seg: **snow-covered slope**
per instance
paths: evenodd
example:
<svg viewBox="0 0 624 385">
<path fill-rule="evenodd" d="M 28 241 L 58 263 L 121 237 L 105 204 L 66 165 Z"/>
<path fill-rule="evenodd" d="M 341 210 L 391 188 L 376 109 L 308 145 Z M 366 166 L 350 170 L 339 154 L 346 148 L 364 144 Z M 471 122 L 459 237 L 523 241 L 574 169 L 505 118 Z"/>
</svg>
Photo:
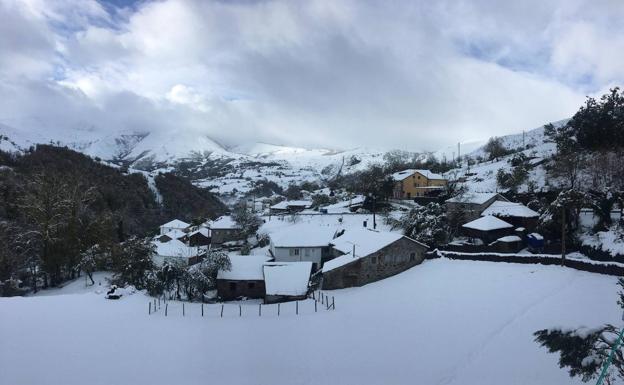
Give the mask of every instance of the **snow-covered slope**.
<svg viewBox="0 0 624 385">
<path fill-rule="evenodd" d="M 248 301 L 239 304 L 225 304 L 223 318 L 220 318 L 221 304 L 186 303 L 183 318 L 181 302 L 168 302 L 168 316 L 164 315 L 164 305 L 154 314 L 148 315 L 148 303 L 151 299 L 140 292 L 124 295 L 118 302 L 104 299 L 104 284 L 78 294 L 75 286 L 68 285 L 70 295 L 0 298 L 0 377 L 3 384 L 43 385 L 50 384 L 200 384 L 204 383 L 251 384 L 481 384 L 583 384 L 579 378 L 571 378 L 557 363 L 558 356 L 534 343 L 533 332 L 557 326 L 565 328 L 590 327 L 619 322 L 616 278 L 552 266 L 466 261 L 440 259 L 426 262 L 393 277 L 363 287 L 324 292 L 335 299 L 336 310 L 328 311 L 319 304 L 317 314 L 312 300 L 298 302 L 298 316 L 293 302 L 281 303 L 281 315 L 277 317 L 277 305 L 263 305 L 260 317 L 258 302 Z"/>
<path fill-rule="evenodd" d="M 542 190 L 547 188 L 548 182 L 544 162 L 553 155 L 556 150 L 554 143 L 546 142 L 544 134 L 544 126 L 517 134 L 499 137 L 503 146 L 510 150 L 517 150 L 513 154 L 492 160 L 487 160 L 488 156 L 483 145 L 468 153 L 468 157 L 478 162 L 469 166 L 465 162 L 461 168 L 452 170 L 445 174 L 450 179 L 462 178 L 463 184 L 469 191 L 480 192 L 495 192 L 500 190 L 497 184 L 496 175 L 500 169 L 509 172 L 513 169 L 510 161 L 516 154 L 523 153 L 529 160 L 529 168 L 527 180 L 520 186 L 519 191 L 524 192 L 530 189 Z M 553 122 L 556 127 L 564 125 L 568 120 Z"/>
</svg>

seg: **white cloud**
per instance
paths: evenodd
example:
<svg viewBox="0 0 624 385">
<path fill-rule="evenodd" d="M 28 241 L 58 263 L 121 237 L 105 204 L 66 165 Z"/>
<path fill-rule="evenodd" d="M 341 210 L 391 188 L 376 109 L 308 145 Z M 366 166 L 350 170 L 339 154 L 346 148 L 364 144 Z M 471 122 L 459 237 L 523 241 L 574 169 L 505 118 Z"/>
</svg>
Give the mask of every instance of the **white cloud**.
<svg viewBox="0 0 624 385">
<path fill-rule="evenodd" d="M 620 23 L 623 10 L 614 2 L 561 1 L 516 3 L 488 1 L 439 2 L 285 1 L 232 2 L 171 0 L 139 3 L 134 11 L 111 15 L 97 2 L 57 2 L 0 0 L 0 79 L 6 79 L 0 97 L 15 96 L 13 103 L 0 107 L 0 121 L 34 130 L 41 121 L 71 130 L 84 126 L 99 130 L 175 130 L 205 134 L 229 145 L 245 139 L 313 146 L 350 147 L 362 145 L 434 150 L 452 142 L 479 139 L 529 128 L 572 115 L 588 93 L 598 92 L 623 80 L 624 32 Z M 56 106 L 52 108 L 41 107 L 42 102 Z"/>
</svg>

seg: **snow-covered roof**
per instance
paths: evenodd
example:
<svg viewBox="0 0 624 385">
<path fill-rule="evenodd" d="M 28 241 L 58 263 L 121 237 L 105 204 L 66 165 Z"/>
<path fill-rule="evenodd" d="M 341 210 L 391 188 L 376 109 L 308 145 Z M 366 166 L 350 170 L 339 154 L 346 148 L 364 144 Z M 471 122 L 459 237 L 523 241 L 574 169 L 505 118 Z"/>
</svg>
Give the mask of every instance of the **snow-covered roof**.
<svg viewBox="0 0 624 385">
<path fill-rule="evenodd" d="M 177 219 L 175 219 L 162 225 L 160 227 L 168 228 L 183 229 L 184 229 L 190 226 L 191 225 L 187 223 Z"/>
<path fill-rule="evenodd" d="M 407 169 L 409 170 L 405 170 L 394 173 L 391 176 L 394 181 L 401 181 L 405 179 L 414 174 L 415 170 L 411 169 Z"/>
<path fill-rule="evenodd" d="M 296 225 L 289 226 L 271 234 L 271 243 L 273 247 L 319 247 L 328 246 L 334 237 L 336 231 L 333 226 L 320 226 L 309 224 L 294 224 Z"/>
<path fill-rule="evenodd" d="M 434 173 L 429 170 L 421 169 L 416 169 L 415 172 L 419 173 L 429 179 L 438 180 L 443 180 L 446 178 L 440 174 Z"/>
<path fill-rule="evenodd" d="M 522 240 L 519 236 L 515 235 L 508 235 L 510 236 L 505 236 L 497 239 L 496 242 L 512 243 L 513 242 L 521 242 Z"/>
<path fill-rule="evenodd" d="M 533 210 L 527 207 L 520 203 L 513 202 L 499 201 L 494 201 L 490 206 L 483 211 L 482 215 L 494 215 L 504 217 L 522 217 L 526 218 L 539 217 L 540 214 Z"/>
<path fill-rule="evenodd" d="M 537 233 L 531 233 L 527 235 L 527 237 L 531 237 L 537 240 L 543 240 L 544 238 L 541 234 Z"/>
<path fill-rule="evenodd" d="M 175 228 L 169 231 L 162 235 L 165 235 L 172 239 L 178 239 L 187 235 L 185 232 L 177 228 Z"/>
<path fill-rule="evenodd" d="M 199 229 L 189 233 L 189 234 L 187 235 L 192 236 L 196 234 L 201 234 L 205 236 L 206 237 L 210 237 L 210 231 L 208 228 L 200 227 Z"/>
<path fill-rule="evenodd" d="M 263 265 L 272 258 L 264 255 L 230 255 L 231 268 L 229 271 L 219 270 L 217 275 L 217 279 L 232 280 L 264 280 L 263 269 Z"/>
<path fill-rule="evenodd" d="M 510 228 L 514 226 L 502 220 L 490 215 L 476 219 L 463 225 L 461 227 L 477 230 L 483 231 L 487 231 Z"/>
<path fill-rule="evenodd" d="M 207 224 L 210 229 L 240 229 L 240 226 L 233 220 L 231 216 L 222 216 L 213 221 L 208 222 Z"/>
<path fill-rule="evenodd" d="M 276 204 L 270 207 L 272 209 L 285 210 L 291 207 L 303 207 L 308 208 L 312 206 L 312 201 L 306 200 L 293 200 L 289 201 L 283 201 Z"/>
<path fill-rule="evenodd" d="M 312 262 L 270 262 L 263 265 L 266 295 L 277 295 L 298 296 L 305 295 L 308 290 L 308 285 L 312 268 Z"/>
<path fill-rule="evenodd" d="M 323 207 L 328 213 L 349 211 L 348 208 L 354 206 L 361 205 L 366 201 L 366 197 L 362 195 L 358 195 L 350 199 L 329 205 Z"/>
<path fill-rule="evenodd" d="M 426 248 L 427 246 L 403 235 L 399 233 L 378 231 L 362 228 L 349 230 L 339 237 L 335 238 L 331 243 L 333 248 L 345 254 L 341 256 L 326 262 L 323 267 L 323 273 L 347 264 L 374 253 L 404 237 Z M 353 249 L 355 245 L 355 256 L 353 256 Z"/>
<path fill-rule="evenodd" d="M 406 170 L 400 171 L 392 174 L 391 178 L 395 181 L 401 181 L 407 178 L 415 173 L 419 173 L 429 179 L 440 180 L 446 179 L 440 174 L 434 173 L 429 170 L 421 169 L 408 169 Z"/>
<path fill-rule="evenodd" d="M 499 197 L 496 199 L 504 200 L 504 198 L 497 193 L 487 193 L 467 192 L 467 193 L 450 198 L 445 202 L 458 203 L 464 203 L 481 204 L 485 203 L 489 200 L 494 197 Z"/>
<path fill-rule="evenodd" d="M 167 257 L 189 258 L 195 256 L 194 248 L 189 247 L 182 242 L 176 239 L 172 239 L 171 241 L 166 242 L 162 242 L 156 241 L 152 242 L 156 248 L 156 254 L 160 256 Z"/>
</svg>

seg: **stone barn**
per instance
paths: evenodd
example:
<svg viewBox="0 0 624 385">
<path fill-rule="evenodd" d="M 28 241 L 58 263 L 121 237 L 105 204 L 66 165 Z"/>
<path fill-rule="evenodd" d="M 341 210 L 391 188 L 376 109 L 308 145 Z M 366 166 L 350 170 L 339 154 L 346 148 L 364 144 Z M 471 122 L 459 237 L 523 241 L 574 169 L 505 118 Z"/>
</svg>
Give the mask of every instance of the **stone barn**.
<svg viewBox="0 0 624 385">
<path fill-rule="evenodd" d="M 448 218 L 456 218 L 462 223 L 479 218 L 486 209 L 496 201 L 502 201 L 507 202 L 508 200 L 498 193 L 486 193 L 466 192 L 466 193 L 456 196 L 445 201 L 446 210 Z"/>
<path fill-rule="evenodd" d="M 322 288 L 326 290 L 337 289 L 348 287 L 360 286 L 386 278 L 399 273 L 421 263 L 424 259 L 428 246 L 398 233 L 384 232 L 361 228 L 349 230 L 332 241 L 332 249 L 337 257 L 325 263 L 322 270 Z"/>
<path fill-rule="evenodd" d="M 217 277 L 217 293 L 220 298 L 224 300 L 235 300 L 241 298 L 263 298 L 265 294 L 265 286 L 263 268 L 264 264 L 272 258 L 260 255 L 251 255 L 239 256 L 230 256 L 231 268 L 229 271 L 223 270 L 219 270 Z"/>
</svg>

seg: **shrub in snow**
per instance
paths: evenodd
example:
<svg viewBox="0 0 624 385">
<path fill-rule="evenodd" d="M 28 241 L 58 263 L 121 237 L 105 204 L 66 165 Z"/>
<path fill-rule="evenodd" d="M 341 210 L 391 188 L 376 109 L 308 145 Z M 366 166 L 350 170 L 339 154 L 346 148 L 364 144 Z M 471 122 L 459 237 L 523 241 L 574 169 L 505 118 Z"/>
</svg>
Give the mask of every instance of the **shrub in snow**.
<svg viewBox="0 0 624 385">
<path fill-rule="evenodd" d="M 114 271 L 113 282 L 119 286 L 132 285 L 139 289 L 145 288 L 147 273 L 154 268 L 152 257 L 154 253 L 154 246 L 149 239 L 142 239 L 134 237 L 121 244 L 121 252 L 113 257 L 113 269 Z"/>
<path fill-rule="evenodd" d="M 443 244 L 446 244 L 449 240 L 450 229 L 445 210 L 442 206 L 436 203 L 429 203 L 428 205 L 415 207 L 405 214 L 397 221 L 393 227 L 398 227 L 403 229 L 405 235 L 418 241 L 426 244 L 433 248 Z"/>
</svg>

